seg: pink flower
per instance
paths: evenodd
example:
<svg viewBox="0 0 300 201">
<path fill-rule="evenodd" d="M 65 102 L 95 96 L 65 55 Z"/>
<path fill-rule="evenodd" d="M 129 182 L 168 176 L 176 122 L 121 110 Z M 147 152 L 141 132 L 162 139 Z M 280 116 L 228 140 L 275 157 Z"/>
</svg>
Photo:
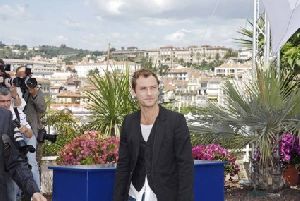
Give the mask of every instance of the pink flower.
<svg viewBox="0 0 300 201">
<path fill-rule="evenodd" d="M 102 137 L 98 132 L 94 131 L 85 131 L 83 135 L 79 136 L 71 141 L 69 144 L 65 145 L 61 152 L 60 152 L 58 160 L 58 164 L 65 165 L 84 165 L 97 164 L 116 163 L 118 159 L 119 138 L 115 137 Z"/>
<path fill-rule="evenodd" d="M 207 145 L 198 145 L 194 147 L 193 146 L 192 152 L 193 158 L 196 160 L 215 160 L 226 161 L 225 168 L 226 173 L 231 174 L 229 175 L 233 176 L 239 172 L 239 167 L 236 163 L 236 157 L 229 153 L 229 151 L 218 144 L 209 144 Z"/>
</svg>

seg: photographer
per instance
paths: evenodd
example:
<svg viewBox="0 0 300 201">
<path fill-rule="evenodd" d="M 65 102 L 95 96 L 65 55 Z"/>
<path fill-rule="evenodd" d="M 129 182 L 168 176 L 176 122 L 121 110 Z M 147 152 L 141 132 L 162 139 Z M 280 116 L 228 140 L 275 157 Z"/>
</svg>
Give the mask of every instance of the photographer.
<svg viewBox="0 0 300 201">
<path fill-rule="evenodd" d="M 0 201 L 7 201 L 8 199 L 6 185 L 6 181 L 7 175 L 10 175 L 27 195 L 31 196 L 33 201 L 47 201 L 45 197 L 40 194 L 37 186 L 34 181 L 32 177 L 32 173 L 30 171 L 26 162 L 19 154 L 18 150 L 15 147 L 13 142 L 12 144 L 13 135 L 12 116 L 11 112 L 3 108 L 0 108 Z"/>
<path fill-rule="evenodd" d="M 19 141 L 15 142 L 17 147 L 21 153 L 23 158 L 25 158 L 27 153 L 28 148 L 24 139 L 23 136 L 27 139 L 31 138 L 32 136 L 32 131 L 30 126 L 26 120 L 26 115 L 23 113 L 24 112 L 14 105 L 13 104 L 12 100 L 14 100 L 12 94 L 8 88 L 3 86 L 0 86 L 0 108 L 3 108 L 11 111 L 12 113 L 12 118 L 14 125 L 19 132 L 14 137 Z M 9 201 L 15 201 L 16 199 L 16 195 L 18 188 L 11 178 L 7 178 L 7 186 Z"/>
<path fill-rule="evenodd" d="M 26 102 L 26 106 L 24 110 L 25 115 L 26 113 L 27 120 L 31 127 L 33 132 L 33 135 L 27 143 L 31 145 L 35 148 L 37 147 L 37 138 L 39 129 L 42 128 L 41 122 L 41 118 L 45 112 L 46 110 L 46 105 L 44 95 L 42 91 L 39 87 L 35 78 L 29 78 L 26 82 L 27 90 L 25 94 L 24 93 L 24 98 Z M 38 185 L 39 187 L 40 185 L 40 180 L 39 171 L 37 163 L 36 152 L 34 153 L 28 153 L 28 157 L 29 163 L 32 159 L 33 160 L 35 165 L 32 166 L 32 171 Z"/>
</svg>

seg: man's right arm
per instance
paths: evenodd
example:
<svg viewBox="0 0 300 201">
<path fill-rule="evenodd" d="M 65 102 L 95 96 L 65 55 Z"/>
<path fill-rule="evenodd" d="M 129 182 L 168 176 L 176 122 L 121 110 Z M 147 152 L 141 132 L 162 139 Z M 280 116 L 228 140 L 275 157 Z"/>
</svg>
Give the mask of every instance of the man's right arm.
<svg viewBox="0 0 300 201">
<path fill-rule="evenodd" d="M 126 198 L 128 193 L 127 190 L 127 186 L 129 181 L 130 173 L 129 175 L 130 169 L 130 162 L 129 158 L 130 158 L 129 154 L 128 143 L 126 125 L 126 118 L 125 116 L 121 129 L 120 139 L 119 154 L 119 160 L 118 158 L 116 173 L 114 190 L 113 201 L 124 201 Z"/>
<path fill-rule="evenodd" d="M 16 148 L 13 142 L 13 127 L 11 119 L 11 112 L 10 115 L 8 119 L 9 123 L 9 130 L 6 132 L 9 134 L 4 134 L 3 133 L 1 141 L 2 139 L 4 146 L 4 164 L 6 169 L 14 180 L 22 190 L 30 196 L 32 196 L 35 192 L 39 192 L 39 191 L 38 187 L 33 179 L 32 173 L 31 172 L 28 166 L 28 163 L 21 157 L 19 152 Z"/>
</svg>

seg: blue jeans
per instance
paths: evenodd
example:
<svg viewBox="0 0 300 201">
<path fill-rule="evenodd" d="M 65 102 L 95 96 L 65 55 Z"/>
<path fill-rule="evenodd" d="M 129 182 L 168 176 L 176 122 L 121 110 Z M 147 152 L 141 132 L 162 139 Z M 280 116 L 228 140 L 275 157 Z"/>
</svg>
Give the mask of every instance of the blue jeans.
<svg viewBox="0 0 300 201">
<path fill-rule="evenodd" d="M 129 195 L 128 201 L 136 201 L 136 199 L 130 196 Z M 144 201 L 145 195 L 146 194 L 143 194 L 142 199 L 142 201 Z"/>
<path fill-rule="evenodd" d="M 36 156 L 36 152 L 32 153 L 28 152 L 27 156 L 29 165 L 31 165 L 31 171 L 33 175 L 33 177 L 39 189 L 40 189 L 40 179 L 39 168 Z M 36 149 L 37 142 L 36 137 L 34 134 L 31 138 L 25 138 L 27 145 L 31 145 Z"/>
</svg>

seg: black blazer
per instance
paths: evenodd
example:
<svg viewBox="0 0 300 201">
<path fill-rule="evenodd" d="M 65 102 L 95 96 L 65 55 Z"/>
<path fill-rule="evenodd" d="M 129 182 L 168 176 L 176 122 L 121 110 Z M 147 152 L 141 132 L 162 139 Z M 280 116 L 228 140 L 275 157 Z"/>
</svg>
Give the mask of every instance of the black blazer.
<svg viewBox="0 0 300 201">
<path fill-rule="evenodd" d="M 6 201 L 8 200 L 7 196 L 6 179 L 10 175 L 18 185 L 27 195 L 31 197 L 35 192 L 39 192 L 38 187 L 34 181 L 32 174 L 28 166 L 28 164 L 20 155 L 18 151 L 15 147 L 13 143 L 13 135 L 12 116 L 11 112 L 5 109 L 0 108 L 0 201 Z"/>
<path fill-rule="evenodd" d="M 159 114 L 155 122 L 156 126 L 155 135 L 153 146 L 153 156 L 151 174 L 155 188 L 153 189 L 159 201 L 193 201 L 193 167 L 192 148 L 190 140 L 190 136 L 186 121 L 183 115 L 166 109 L 160 106 Z M 119 154 L 119 158 L 117 166 L 113 201 L 127 201 L 129 188 L 131 181 L 132 173 L 135 167 L 139 151 L 139 141 L 141 130 L 140 125 L 141 113 L 138 111 L 125 117 L 122 125 Z"/>
</svg>

